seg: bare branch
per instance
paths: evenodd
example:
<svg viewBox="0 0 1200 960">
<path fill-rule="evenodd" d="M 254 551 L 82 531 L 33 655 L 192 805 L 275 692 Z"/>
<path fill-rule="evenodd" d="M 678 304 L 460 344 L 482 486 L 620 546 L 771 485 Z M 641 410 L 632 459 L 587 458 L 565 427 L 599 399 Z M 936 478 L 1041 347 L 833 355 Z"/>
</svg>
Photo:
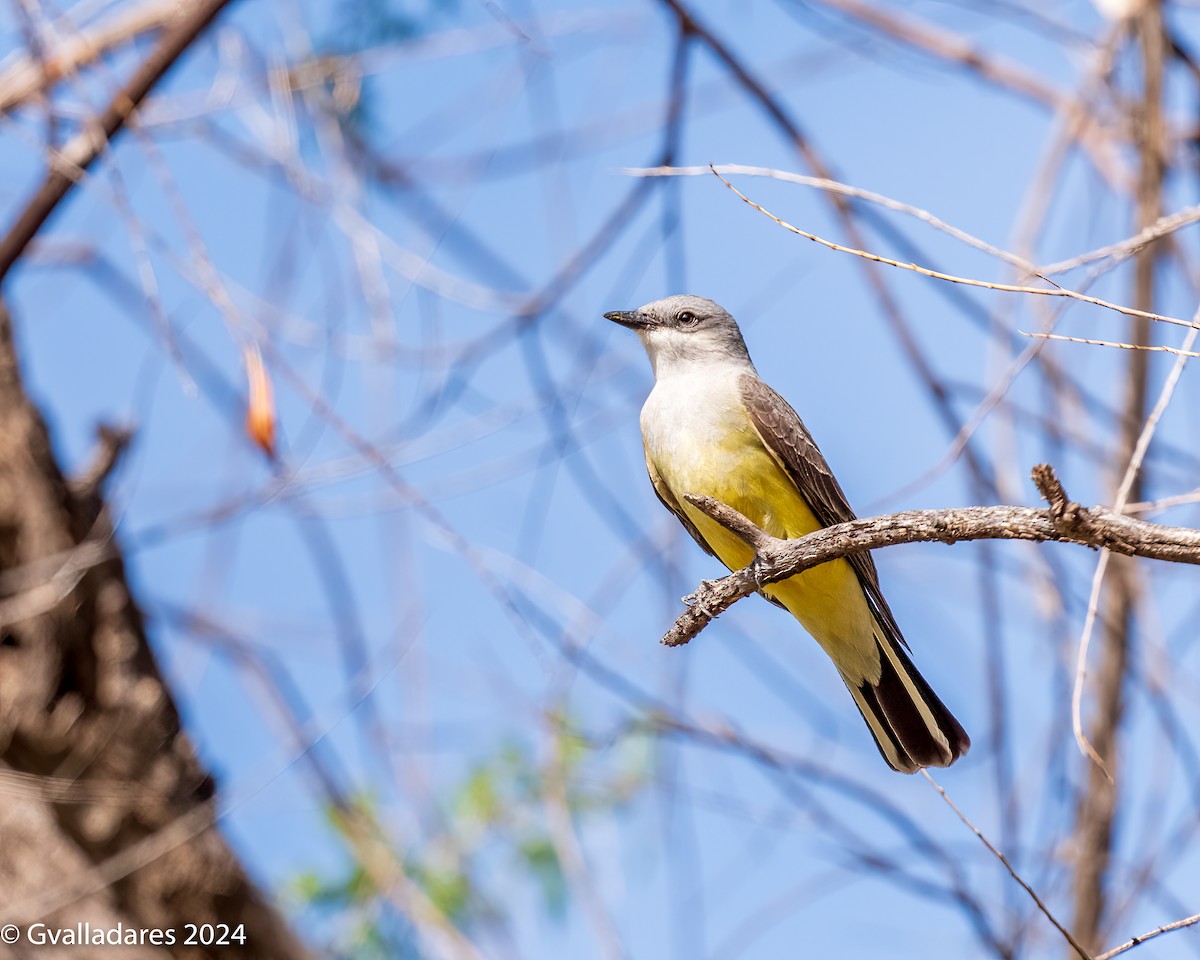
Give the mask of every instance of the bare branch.
<svg viewBox="0 0 1200 960">
<path fill-rule="evenodd" d="M 1118 242 L 1040 268 L 1041 273 L 1049 275 L 1066 272 L 1099 260 L 1114 258 L 1122 259 L 1136 253 L 1155 240 L 1169 235 L 1200 220 L 1200 205 L 1193 205 L 1160 218 L 1134 235 Z"/>
<path fill-rule="evenodd" d="M 817 151 L 785 106 L 731 49 L 726 43 L 695 17 L 682 0 L 662 0 L 679 18 L 680 29 L 687 35 L 696 37 L 725 65 L 746 93 L 758 102 L 765 113 L 786 137 L 815 175 L 824 179 L 835 180 L 832 168 Z M 913 333 L 898 302 L 880 272 L 862 263 L 863 274 L 907 360 L 923 384 L 946 426 L 955 435 L 961 431 L 962 423 L 950 400 L 945 384 L 939 378 Z M 850 243 L 861 248 L 865 245 L 855 212 L 846 197 L 830 193 L 829 197 L 833 210 Z M 965 461 L 980 489 L 994 489 L 994 482 L 971 446 L 967 445 L 963 451 Z"/>
<path fill-rule="evenodd" d="M 62 31 L 72 34 L 54 47 L 44 51 L 44 60 L 40 63 L 27 54 L 11 60 L 0 75 L 0 113 L 6 113 L 45 91 L 66 76 L 95 61 L 115 48 L 131 42 L 143 34 L 166 26 L 179 18 L 185 6 L 177 0 L 146 0 L 123 9 L 85 29 L 65 23 Z"/>
<path fill-rule="evenodd" d="M 981 77 L 1024 98 L 1056 110 L 1062 109 L 1067 98 L 1065 94 L 1046 83 L 1039 75 L 1028 72 L 1018 63 L 991 57 L 965 37 L 908 14 L 901 14 L 854 0 L 821 0 L 821 5 L 846 15 L 908 46 L 976 73 Z"/>
<path fill-rule="evenodd" d="M 1020 331 L 1023 336 L 1040 339 L 1100 346 L 1128 350 L 1154 352 L 1164 352 L 1183 357 L 1200 357 L 1200 352 L 1193 351 L 1162 345 L 1139 344 L 1088 338 L 1082 338 L 1048 333 L 1030 332 Z"/>
<path fill-rule="evenodd" d="M 623 168 L 619 171 L 622 175 L 640 177 L 679 177 L 706 176 L 712 173 L 720 175 L 737 175 L 766 178 L 813 187 L 828 192 L 874 204 L 912 217 L 1018 269 L 1024 273 L 1054 283 L 1039 272 L 1037 266 L 1023 257 L 997 247 L 943 220 L 927 210 L 876 192 L 826 178 L 810 176 L 773 168 L 738 164 L 711 164 L 703 166 L 664 166 L 645 168 Z"/>
<path fill-rule="evenodd" d="M 834 525 L 793 540 L 774 539 L 736 511 L 713 498 L 688 496 L 688 500 L 708 515 L 756 547 L 754 563 L 719 580 L 701 584 L 691 604 L 661 641 L 674 647 L 691 641 L 711 620 L 739 600 L 762 588 L 825 562 L 862 551 L 904 543 L 1004 539 L 1074 543 L 1119 554 L 1200 565 L 1200 531 L 1155 524 L 1126 517 L 1101 507 L 1085 508 L 1068 499 L 1051 467 L 1039 464 L 1032 472 L 1033 480 L 1050 505 L 1044 509 L 1016 506 L 973 507 L 907 511 Z"/>
<path fill-rule="evenodd" d="M 1070 944 L 1082 960 L 1092 960 L 1089 954 L 1066 927 L 1058 921 L 1035 891 L 1017 872 L 1006 856 L 990 842 L 974 823 L 965 815 L 949 796 L 943 787 L 935 781 L 926 769 L 921 769 L 921 773 L 958 817 L 976 836 L 984 845 L 1003 865 L 1011 876 L 1028 894 L 1042 913 Z"/>
<path fill-rule="evenodd" d="M 1192 926 L 1200 922 L 1200 913 L 1162 926 L 1144 934 L 1134 937 L 1109 951 L 1094 958 L 1094 960 L 1108 960 L 1162 934 Z"/>
<path fill-rule="evenodd" d="M 115 468 L 132 441 L 133 433 L 131 428 L 102 423 L 97 428 L 97 442 L 92 461 L 83 473 L 71 479 L 70 484 L 71 494 L 80 500 L 100 496 L 105 483 Z"/>
<path fill-rule="evenodd" d="M 1126 469 L 1116 496 L 1114 509 L 1122 513 L 1131 495 L 1138 500 L 1141 487 L 1139 475 L 1147 452 L 1158 425 L 1170 402 L 1200 330 L 1193 328 L 1185 338 L 1182 349 L 1164 383 L 1156 403 L 1139 432 L 1130 438 L 1133 442 Z M 1102 552 L 1093 577 L 1087 612 L 1078 645 L 1076 671 L 1072 697 L 1072 715 L 1075 737 L 1082 753 L 1092 759 L 1111 778 L 1102 760 L 1083 730 L 1082 705 L 1088 651 L 1092 632 L 1099 610 L 1101 591 L 1109 560 L 1109 553 Z M 1134 357 L 1144 362 L 1145 354 L 1134 353 Z M 1128 421 L 1134 424 L 1141 419 L 1140 415 Z M 1196 316 L 1200 319 L 1200 310 Z M 1142 377 L 1144 389 L 1144 371 Z"/>
<path fill-rule="evenodd" d="M 921 274 L 931 278 L 964 285 L 1000 291 L 1074 299 L 1134 317 L 1168 323 L 1191 328 L 1196 326 L 1195 322 L 1124 306 L 1059 286 L 1042 288 L 985 281 L 943 273 L 912 263 L 907 263 L 830 241 L 797 227 L 781 218 L 746 196 L 714 169 L 713 173 L 733 192 L 746 203 L 788 231 L 811 240 L 838 252 L 850 253 L 861 258 Z"/>
<path fill-rule="evenodd" d="M 118 91 L 102 114 L 89 124 L 63 149 L 38 190 L 0 243 L 0 282 L 4 278 L 55 209 L 104 148 L 121 129 L 150 91 L 231 0 L 200 0 L 162 39 L 156 48 L 134 73 L 124 88 Z"/>
</svg>

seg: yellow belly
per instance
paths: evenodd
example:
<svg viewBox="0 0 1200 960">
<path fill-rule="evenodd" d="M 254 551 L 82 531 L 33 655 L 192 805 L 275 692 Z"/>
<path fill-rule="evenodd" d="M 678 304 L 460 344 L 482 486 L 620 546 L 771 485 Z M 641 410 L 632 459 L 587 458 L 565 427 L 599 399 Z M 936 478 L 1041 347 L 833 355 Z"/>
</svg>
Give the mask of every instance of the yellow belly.
<svg viewBox="0 0 1200 960">
<path fill-rule="evenodd" d="M 709 495 L 734 508 L 776 538 L 795 539 L 822 527 L 793 482 L 756 437 L 728 434 L 718 442 L 690 452 L 684 444 L 677 444 L 669 457 L 653 457 L 656 470 L 720 560 L 732 570 L 740 569 L 752 561 L 753 551 L 749 545 L 683 499 L 684 493 Z M 831 561 L 764 589 L 767 594 L 782 603 L 826 651 L 850 681 L 879 679 L 878 649 L 873 637 L 874 619 L 854 570 L 846 560 Z"/>
</svg>

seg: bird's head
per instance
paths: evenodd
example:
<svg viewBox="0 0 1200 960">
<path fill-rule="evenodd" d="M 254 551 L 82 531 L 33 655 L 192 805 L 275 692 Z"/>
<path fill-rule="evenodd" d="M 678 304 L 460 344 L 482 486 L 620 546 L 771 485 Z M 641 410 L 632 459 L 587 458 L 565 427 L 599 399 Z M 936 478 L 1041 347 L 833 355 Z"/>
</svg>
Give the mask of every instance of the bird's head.
<svg viewBox="0 0 1200 960">
<path fill-rule="evenodd" d="M 676 295 L 651 302 L 634 311 L 617 311 L 604 314 L 605 318 L 634 330 L 639 336 L 649 356 L 656 377 L 704 364 L 725 363 L 750 366 L 750 358 L 736 321 L 726 310 L 712 300 L 692 295 Z"/>
</svg>

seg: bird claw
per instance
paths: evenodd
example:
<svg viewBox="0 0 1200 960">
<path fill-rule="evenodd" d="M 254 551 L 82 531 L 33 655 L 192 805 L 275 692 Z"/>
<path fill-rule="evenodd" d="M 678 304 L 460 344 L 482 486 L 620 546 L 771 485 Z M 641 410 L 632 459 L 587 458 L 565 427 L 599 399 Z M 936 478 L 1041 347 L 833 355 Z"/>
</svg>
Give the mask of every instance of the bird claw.
<svg viewBox="0 0 1200 960">
<path fill-rule="evenodd" d="M 750 564 L 750 569 L 760 593 L 764 586 L 762 581 L 764 573 L 763 567 L 763 563 L 760 557 L 756 554 Z"/>
<path fill-rule="evenodd" d="M 707 617 L 711 619 L 715 616 L 704 603 L 700 596 L 703 591 L 710 589 L 720 581 L 716 580 L 701 580 L 699 587 L 696 591 L 681 598 L 683 602 L 690 608 L 697 609 Z"/>
</svg>

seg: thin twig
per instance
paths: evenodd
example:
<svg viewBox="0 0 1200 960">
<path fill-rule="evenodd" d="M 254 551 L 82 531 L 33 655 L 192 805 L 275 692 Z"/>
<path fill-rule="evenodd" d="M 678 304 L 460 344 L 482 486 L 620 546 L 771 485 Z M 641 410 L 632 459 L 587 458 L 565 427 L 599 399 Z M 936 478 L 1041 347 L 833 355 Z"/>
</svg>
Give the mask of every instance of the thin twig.
<svg viewBox="0 0 1200 960">
<path fill-rule="evenodd" d="M 1162 217 L 1133 236 L 1071 258 L 1041 267 L 1039 272 L 1049 275 L 1067 272 L 1076 268 L 1102 259 L 1115 258 L 1123 259 L 1137 252 L 1151 242 L 1175 232 L 1200 220 L 1200 205 L 1195 205 Z"/>
<path fill-rule="evenodd" d="M 1158 500 L 1127 504 L 1125 513 L 1132 514 L 1140 514 L 1159 513 L 1177 506 L 1185 505 L 1200 502 L 1200 487 L 1188 492 L 1158 499 Z"/>
<path fill-rule="evenodd" d="M 964 285 L 1007 292 L 1067 298 L 1102 307 L 1126 315 L 1192 328 L 1197 327 L 1197 321 L 1187 321 L 1182 319 L 1127 307 L 1062 287 L 1040 288 L 1021 285 L 998 283 L 957 276 L 930 269 L 914 263 L 906 263 L 862 250 L 839 244 L 803 230 L 784 220 L 749 198 L 713 168 L 713 173 L 743 201 L 788 231 L 839 252 L 847 253 L 872 261 L 914 272 L 931 278 Z"/>
<path fill-rule="evenodd" d="M 724 41 L 695 16 L 684 0 L 661 0 L 678 17 L 681 29 L 705 45 L 718 60 L 723 63 L 746 93 L 759 103 L 765 113 L 784 135 L 814 174 L 825 179 L 834 180 L 833 172 L 781 100 L 772 94 L 763 81 Z M 962 429 L 962 422 L 943 382 L 930 363 L 882 273 L 872 269 L 864 261 L 861 265 L 867 283 L 879 304 L 882 314 L 914 372 L 922 382 L 946 427 L 955 435 Z M 865 247 L 855 210 L 846 198 L 832 194 L 828 196 L 835 216 L 840 223 L 849 242 L 860 247 Z M 989 490 L 994 486 L 990 470 L 969 444 L 964 450 L 965 462 L 980 487 Z"/>
<path fill-rule="evenodd" d="M 1108 960 L 1141 944 L 1160 935 L 1200 923 L 1200 913 L 1159 927 L 1142 935 L 1136 936 L 1109 951 L 1094 958 L 1094 960 Z"/>
<path fill-rule="evenodd" d="M 1083 730 L 1082 711 L 1083 688 L 1086 675 L 1087 656 L 1091 637 L 1098 612 L 1100 595 L 1110 556 L 1109 550 L 1103 550 L 1100 555 L 1093 578 L 1085 620 L 1078 644 L 1075 675 L 1072 696 L 1072 723 L 1076 741 L 1081 751 L 1108 772 Z M 1117 494 L 1113 509 L 1116 514 L 1122 513 L 1153 436 L 1178 383 L 1200 329 L 1193 327 L 1184 339 L 1183 347 L 1164 383 L 1155 406 L 1146 421 L 1136 443 Z M 1200 309 L 1195 319 L 1200 322 Z"/>
<path fill-rule="evenodd" d="M 72 142 L 66 145 L 42 183 L 11 228 L 0 241 L 0 282 L 4 278 L 62 200 L 132 115 L 138 106 L 158 82 L 231 0 L 198 0 L 194 7 L 165 34 L 157 46 L 94 122 L 88 123 Z"/>
<path fill-rule="evenodd" d="M 74 27 L 67 16 L 59 22 L 72 34 L 52 48 L 45 50 L 41 64 L 29 55 L 9 60 L 0 77 L 0 113 L 5 113 L 37 96 L 42 95 L 65 76 L 72 74 L 118 47 L 132 42 L 145 33 L 162 28 L 178 18 L 185 8 L 178 0 L 145 0 L 118 10 L 110 16 L 84 29 Z"/>
<path fill-rule="evenodd" d="M 1092 345 L 1129 350 L 1153 352 L 1165 352 L 1177 356 L 1195 358 L 1200 356 L 1200 352 L 1190 351 L 1163 345 L 1151 345 L 1066 336 L 1057 334 L 1019 331 L 1021 335 L 1033 338 Z"/>
<path fill-rule="evenodd" d="M 912 49 L 976 75 L 988 83 L 1057 112 L 1071 109 L 1069 95 L 1047 84 L 1039 75 L 1028 72 L 1022 66 L 981 49 L 973 40 L 912 15 L 855 0 L 820 0 L 820 5 L 849 17 L 896 41 L 904 49 Z M 1119 188 L 1122 180 L 1119 156 L 1113 141 L 1121 132 L 1104 127 L 1097 116 L 1084 115 L 1078 131 L 1073 137 L 1089 155 L 1097 170 L 1113 188 Z"/>
<path fill-rule="evenodd" d="M 1033 889 L 1015 870 L 1009 861 L 958 808 L 945 791 L 933 778 L 926 769 L 921 769 L 921 773 L 936 790 L 964 824 L 972 831 L 985 846 L 1005 867 L 1013 879 L 1027 892 L 1041 912 L 1064 937 L 1083 960 L 1093 960 L 1090 955 L 1068 930 L 1058 921 Z"/>
<path fill-rule="evenodd" d="M 715 172 L 719 175 L 739 175 L 765 178 L 814 187 L 821 190 L 871 203 L 912 217 L 1016 268 L 1027 274 L 1054 283 L 1039 272 L 1037 266 L 1023 257 L 997 247 L 944 221 L 929 211 L 882 194 L 826 178 L 803 175 L 773 168 L 735 164 L 716 164 L 703 166 L 664 166 L 645 168 L 621 168 L 618 172 L 625 176 L 646 177 L 667 177 L 704 176 Z"/>
</svg>

